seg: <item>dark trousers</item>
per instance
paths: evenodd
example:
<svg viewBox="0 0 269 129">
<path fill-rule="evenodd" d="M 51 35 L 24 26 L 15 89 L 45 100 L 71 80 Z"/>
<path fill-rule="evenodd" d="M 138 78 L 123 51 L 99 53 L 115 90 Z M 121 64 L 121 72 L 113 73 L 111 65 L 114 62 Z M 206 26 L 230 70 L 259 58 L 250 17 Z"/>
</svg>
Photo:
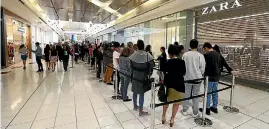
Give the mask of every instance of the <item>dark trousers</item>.
<svg viewBox="0 0 269 129">
<path fill-rule="evenodd" d="M 93 56 L 91 59 L 91 66 L 92 68 L 95 64 L 95 58 Z"/>
<path fill-rule="evenodd" d="M 101 71 L 101 67 L 102 67 L 101 61 L 97 61 L 97 70 L 96 77 L 99 78 L 100 78 Z"/>
<path fill-rule="evenodd" d="M 69 60 L 63 60 L 63 66 L 65 71 L 67 71 L 68 63 L 69 65 Z"/>
<path fill-rule="evenodd" d="M 75 61 L 77 64 L 79 56 L 79 55 L 75 55 Z"/>
<path fill-rule="evenodd" d="M 83 53 L 81 53 L 81 60 L 84 61 L 84 58 L 85 54 Z"/>
<path fill-rule="evenodd" d="M 117 85 L 117 89 L 118 91 L 116 92 L 120 93 L 119 90 L 120 77 L 119 72 L 115 72 L 115 76 L 114 85 L 114 91 L 116 91 L 116 87 Z M 117 80 L 117 84 L 116 82 Z M 117 79 L 116 80 L 116 78 L 117 78 Z"/>
<path fill-rule="evenodd" d="M 38 71 L 43 71 L 43 66 L 41 61 L 42 57 L 43 56 L 36 56 L 36 61 L 38 65 Z"/>
</svg>

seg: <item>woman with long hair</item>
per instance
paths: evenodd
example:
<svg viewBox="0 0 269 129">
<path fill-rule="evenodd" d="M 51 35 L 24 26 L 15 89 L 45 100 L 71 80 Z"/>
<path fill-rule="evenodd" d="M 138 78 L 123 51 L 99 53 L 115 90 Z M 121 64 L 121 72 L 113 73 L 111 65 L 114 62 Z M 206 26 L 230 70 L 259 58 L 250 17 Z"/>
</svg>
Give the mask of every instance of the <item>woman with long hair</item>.
<svg viewBox="0 0 269 129">
<path fill-rule="evenodd" d="M 145 51 L 149 53 L 153 56 L 153 54 L 151 49 L 151 45 L 147 45 L 145 49 Z"/>
<path fill-rule="evenodd" d="M 223 67 L 225 67 L 226 68 L 228 72 L 232 73 L 233 69 L 229 66 L 225 59 L 221 54 L 220 49 L 218 45 L 214 45 L 213 50 L 214 50 L 220 54 L 221 56 L 221 65 L 220 69 L 222 73 L 223 71 Z"/>
<path fill-rule="evenodd" d="M 50 53 L 50 60 L 52 68 L 53 73 L 55 71 L 56 63 L 58 59 L 57 60 L 58 56 L 58 53 L 56 49 L 56 47 L 57 46 L 53 45 Z"/>
<path fill-rule="evenodd" d="M 23 68 L 25 71 L 26 67 L 26 62 L 28 55 L 28 51 L 23 43 L 22 45 L 21 43 L 19 50 L 20 55 L 21 53 L 21 58 L 23 62 L 23 66 L 24 66 Z"/>
<path fill-rule="evenodd" d="M 45 60 L 46 62 L 47 70 L 50 70 L 50 54 L 51 48 L 49 44 L 48 43 L 44 49 Z"/>
<path fill-rule="evenodd" d="M 178 57 L 179 53 L 180 53 L 178 48 L 174 45 L 170 45 L 168 49 L 168 52 L 170 59 L 168 60 L 164 69 L 165 76 L 164 77 L 164 85 L 167 87 L 168 91 L 167 101 L 169 102 L 175 100 L 182 99 L 184 98 L 185 88 L 184 80 L 184 76 L 186 73 L 186 68 L 184 60 L 183 60 Z M 173 103 L 172 114 L 170 121 L 170 127 L 173 127 L 177 112 L 178 112 L 179 106 L 182 103 L 180 102 L 176 102 L 178 103 Z M 169 106 L 170 105 L 164 105 L 163 108 L 162 120 L 162 124 L 165 124 L 166 118 L 166 113 Z"/>
</svg>

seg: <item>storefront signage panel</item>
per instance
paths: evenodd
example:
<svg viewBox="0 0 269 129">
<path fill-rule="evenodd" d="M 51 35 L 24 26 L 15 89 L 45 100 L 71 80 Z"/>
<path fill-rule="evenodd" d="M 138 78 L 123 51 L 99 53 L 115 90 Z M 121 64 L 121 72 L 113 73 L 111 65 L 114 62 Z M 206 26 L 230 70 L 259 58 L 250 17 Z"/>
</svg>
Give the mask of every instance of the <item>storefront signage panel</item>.
<svg viewBox="0 0 269 129">
<path fill-rule="evenodd" d="M 221 3 L 217 6 L 214 6 L 214 5 L 211 7 L 204 7 L 202 10 L 202 15 L 208 14 L 220 11 L 227 10 L 240 7 L 243 5 L 241 4 L 240 4 L 239 0 L 235 0 L 235 1 L 230 3 L 226 2 Z"/>
</svg>

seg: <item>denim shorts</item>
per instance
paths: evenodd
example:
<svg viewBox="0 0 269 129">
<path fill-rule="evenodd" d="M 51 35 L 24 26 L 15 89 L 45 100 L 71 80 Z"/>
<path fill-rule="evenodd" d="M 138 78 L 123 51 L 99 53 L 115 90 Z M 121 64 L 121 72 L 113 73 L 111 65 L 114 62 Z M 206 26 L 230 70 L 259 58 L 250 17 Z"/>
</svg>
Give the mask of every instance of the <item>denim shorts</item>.
<svg viewBox="0 0 269 129">
<path fill-rule="evenodd" d="M 25 61 L 25 59 L 26 61 L 28 56 L 26 55 L 21 55 L 21 59 Z"/>
</svg>

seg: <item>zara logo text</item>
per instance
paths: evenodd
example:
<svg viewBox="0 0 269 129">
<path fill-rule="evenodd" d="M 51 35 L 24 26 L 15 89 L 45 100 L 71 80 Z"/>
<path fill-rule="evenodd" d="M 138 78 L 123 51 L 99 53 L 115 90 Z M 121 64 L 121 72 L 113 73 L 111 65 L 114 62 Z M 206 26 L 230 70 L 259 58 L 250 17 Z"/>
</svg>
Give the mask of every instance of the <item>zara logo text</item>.
<svg viewBox="0 0 269 129">
<path fill-rule="evenodd" d="M 240 0 L 235 0 L 234 2 L 230 3 L 226 2 L 222 3 L 220 3 L 219 7 L 214 6 L 210 7 L 206 7 L 202 9 L 202 15 L 203 15 L 216 12 L 224 10 L 226 10 L 239 7 L 242 6 L 239 1 Z"/>
</svg>

